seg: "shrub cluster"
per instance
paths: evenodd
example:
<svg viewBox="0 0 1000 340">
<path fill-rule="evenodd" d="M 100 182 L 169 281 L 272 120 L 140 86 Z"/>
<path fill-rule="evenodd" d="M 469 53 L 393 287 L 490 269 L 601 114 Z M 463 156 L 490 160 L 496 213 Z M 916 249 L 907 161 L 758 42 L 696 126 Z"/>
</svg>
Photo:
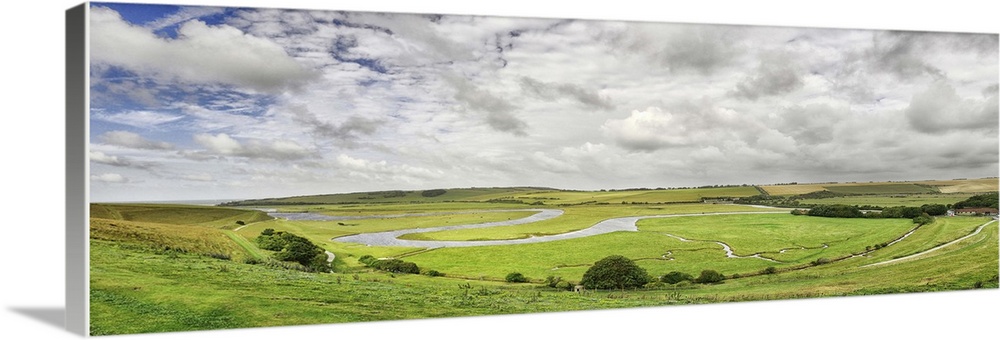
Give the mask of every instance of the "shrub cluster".
<svg viewBox="0 0 1000 340">
<path fill-rule="evenodd" d="M 324 250 L 317 246 L 307 239 L 287 232 L 275 232 L 273 229 L 267 228 L 255 240 L 259 248 L 278 252 L 272 256 L 279 261 L 287 261 L 296 262 L 314 271 L 323 272 L 329 272 L 331 269 Z"/>
<path fill-rule="evenodd" d="M 689 274 L 676 271 L 672 271 L 660 277 L 660 281 L 664 283 L 671 284 L 676 284 L 684 281 L 693 282 L 695 277 Z"/>
<path fill-rule="evenodd" d="M 377 259 L 370 255 L 364 255 L 359 258 L 358 261 L 364 264 L 368 267 L 393 273 L 420 274 L 420 269 L 415 263 L 396 259 Z M 438 275 L 430 275 L 433 276 L 440 276 Z"/>
<path fill-rule="evenodd" d="M 711 270 L 703 270 L 699 276 L 699 277 L 695 279 L 695 283 L 717 283 L 725 280 L 725 276 L 717 271 Z"/>
</svg>

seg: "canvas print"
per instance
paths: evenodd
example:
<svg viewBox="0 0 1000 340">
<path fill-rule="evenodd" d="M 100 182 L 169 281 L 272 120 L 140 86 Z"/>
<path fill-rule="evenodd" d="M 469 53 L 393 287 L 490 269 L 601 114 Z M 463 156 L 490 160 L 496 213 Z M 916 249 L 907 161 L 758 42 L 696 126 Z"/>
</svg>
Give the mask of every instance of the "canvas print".
<svg viewBox="0 0 1000 340">
<path fill-rule="evenodd" d="M 87 27 L 89 45 L 89 326 L 91 335 L 102 335 L 527 313 L 998 288 L 998 34 L 688 24 L 261 8 L 235 8 L 90 2 Z"/>
</svg>

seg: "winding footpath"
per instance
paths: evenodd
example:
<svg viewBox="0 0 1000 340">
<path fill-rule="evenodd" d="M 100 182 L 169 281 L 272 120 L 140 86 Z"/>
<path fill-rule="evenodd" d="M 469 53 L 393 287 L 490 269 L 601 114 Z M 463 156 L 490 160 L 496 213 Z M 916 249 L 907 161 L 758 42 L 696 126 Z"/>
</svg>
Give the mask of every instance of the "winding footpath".
<svg viewBox="0 0 1000 340">
<path fill-rule="evenodd" d="M 860 268 L 875 266 L 893 263 L 902 261 L 918 257 L 949 246 L 962 241 L 978 234 L 988 225 L 998 221 L 994 219 L 979 226 L 971 233 L 967 235 L 949 242 L 927 250 L 903 257 L 871 264 L 860 266 Z M 907 236 L 913 232 L 911 232 L 906 235 Z"/>
</svg>

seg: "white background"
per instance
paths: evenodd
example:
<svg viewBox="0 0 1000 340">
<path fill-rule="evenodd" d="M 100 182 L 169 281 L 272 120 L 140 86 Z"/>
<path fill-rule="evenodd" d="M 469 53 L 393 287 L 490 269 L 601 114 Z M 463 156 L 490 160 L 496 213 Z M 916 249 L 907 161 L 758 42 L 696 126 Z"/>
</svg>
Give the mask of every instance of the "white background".
<svg viewBox="0 0 1000 340">
<path fill-rule="evenodd" d="M 939 338 L 996 337 L 1000 290 L 855 297 L 630 309 L 620 310 L 441 319 L 178 333 L 116 337 L 120 339 L 215 339 L 221 336 L 249 339 L 336 338 L 535 339 L 646 338 L 669 339 L 694 338 L 769 339 L 794 338 Z M 76 337 L 57 326 L 54 317 L 64 305 L 64 87 L 64 11 L 79 2 L 59 1 L 9 3 L 2 12 L 2 102 L 2 192 L 3 208 L 0 229 L 2 304 L 0 311 L 0 337 L 7 339 L 59 339 Z M 686 1 L 682 4 L 650 5 L 640 1 L 618 0 L 586 4 L 575 1 L 568 8 L 536 0 L 510 0 L 497 2 L 424 0 L 408 1 L 353 0 L 321 3 L 319 9 L 528 16 L 537 17 L 642 20 L 684 22 L 976 32 L 1000 33 L 996 6 L 984 1 L 932 1 L 920 4 L 861 1 Z M 242 0 L 224 1 L 186 0 L 184 4 L 316 8 L 316 4 L 305 1 Z"/>
</svg>

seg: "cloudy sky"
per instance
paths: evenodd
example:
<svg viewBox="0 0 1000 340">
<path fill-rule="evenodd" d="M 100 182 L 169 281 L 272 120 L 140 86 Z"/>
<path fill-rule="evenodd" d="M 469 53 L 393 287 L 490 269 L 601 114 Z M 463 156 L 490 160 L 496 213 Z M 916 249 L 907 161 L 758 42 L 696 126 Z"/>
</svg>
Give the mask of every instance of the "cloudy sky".
<svg viewBox="0 0 1000 340">
<path fill-rule="evenodd" d="M 90 164 L 92 201 L 105 201 L 255 198 L 354 191 L 524 185 L 585 189 L 824 181 L 908 180 L 996 176 L 998 172 L 998 35 L 509 18 L 109 4 L 93 3 L 90 12 L 91 101 Z"/>
</svg>

